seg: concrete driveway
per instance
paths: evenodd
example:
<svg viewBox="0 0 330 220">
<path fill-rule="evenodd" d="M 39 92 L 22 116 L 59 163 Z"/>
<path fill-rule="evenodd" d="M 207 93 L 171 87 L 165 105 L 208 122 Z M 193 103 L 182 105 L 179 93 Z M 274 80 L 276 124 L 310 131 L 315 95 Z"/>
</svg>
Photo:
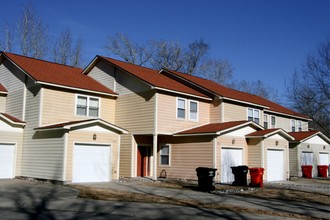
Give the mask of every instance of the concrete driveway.
<svg viewBox="0 0 330 220">
<path fill-rule="evenodd" d="M 102 201 L 83 199 L 77 199 L 78 191 L 65 186 L 54 185 L 46 183 L 32 182 L 20 180 L 0 180 L 0 207 L 1 219 L 110 219 L 114 218 L 129 219 L 231 219 L 290 219 L 282 217 L 258 215 L 240 212 L 234 212 L 223 210 L 215 210 L 196 207 L 176 206 L 172 205 L 143 203 Z M 325 206 L 315 206 L 315 204 L 295 203 L 286 203 L 282 201 L 272 200 L 264 200 L 249 198 L 230 196 L 220 196 L 207 193 L 184 190 L 176 190 L 160 188 L 146 187 L 138 184 L 128 185 L 111 182 L 102 185 L 108 189 L 127 190 L 129 189 L 139 191 L 142 197 L 144 193 L 166 196 L 173 196 L 173 198 L 190 198 L 221 203 L 231 205 L 248 207 L 265 210 L 274 210 L 281 212 L 298 213 L 319 218 L 328 219 L 329 215 L 329 208 Z M 103 184 L 96 184 L 99 187 Z"/>
</svg>

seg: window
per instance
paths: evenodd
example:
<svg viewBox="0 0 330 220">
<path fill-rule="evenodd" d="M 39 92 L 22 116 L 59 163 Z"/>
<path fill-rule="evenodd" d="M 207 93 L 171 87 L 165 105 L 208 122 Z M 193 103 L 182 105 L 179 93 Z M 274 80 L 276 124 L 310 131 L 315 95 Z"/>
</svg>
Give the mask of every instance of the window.
<svg viewBox="0 0 330 220">
<path fill-rule="evenodd" d="M 299 132 L 302 131 L 302 121 L 298 121 L 298 130 Z"/>
<path fill-rule="evenodd" d="M 77 95 L 76 108 L 76 115 L 94 117 L 98 117 L 99 115 L 99 99 L 97 98 L 86 96 Z"/>
<path fill-rule="evenodd" d="M 267 129 L 268 129 L 268 115 L 265 114 L 264 117 L 264 128 Z"/>
<path fill-rule="evenodd" d="M 195 101 L 189 101 L 189 119 L 192 120 L 197 120 L 198 118 L 198 103 Z"/>
<path fill-rule="evenodd" d="M 170 145 L 161 145 L 160 154 L 160 165 L 165 165 L 169 166 L 170 164 Z"/>
<path fill-rule="evenodd" d="M 253 121 L 259 124 L 260 120 L 260 111 L 255 109 L 249 108 L 248 109 L 248 119 L 249 121 Z"/>
<path fill-rule="evenodd" d="M 178 98 L 177 101 L 177 118 L 183 119 L 187 118 L 185 116 L 186 112 L 185 114 L 186 110 L 186 101 L 187 100 Z"/>
<path fill-rule="evenodd" d="M 271 128 L 275 128 L 276 126 L 276 117 L 275 116 L 271 116 Z"/>
<path fill-rule="evenodd" d="M 296 121 L 295 120 L 291 120 L 291 131 L 294 132 L 295 132 L 296 126 Z"/>
</svg>

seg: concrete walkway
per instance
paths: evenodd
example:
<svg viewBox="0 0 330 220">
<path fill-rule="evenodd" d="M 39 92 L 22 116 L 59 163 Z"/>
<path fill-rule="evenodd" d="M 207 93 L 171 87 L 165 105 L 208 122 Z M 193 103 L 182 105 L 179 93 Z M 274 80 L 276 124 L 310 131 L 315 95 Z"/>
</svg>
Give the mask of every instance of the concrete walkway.
<svg viewBox="0 0 330 220">
<path fill-rule="evenodd" d="M 162 204 L 103 201 L 84 199 L 77 199 L 78 191 L 69 187 L 63 186 L 59 186 L 45 183 L 31 182 L 19 180 L 0 180 L 0 207 L 1 219 L 111 219 L 115 218 L 126 219 L 230 219 L 289 219 L 284 217 L 272 216 L 258 215 L 241 212 L 235 212 L 223 210 L 215 210 L 196 207 L 179 206 Z M 295 213 L 311 216 L 317 218 L 329 219 L 329 207 L 307 203 L 293 202 L 287 202 L 276 200 L 265 200 L 240 196 L 226 195 L 216 195 L 208 193 L 186 190 L 180 190 L 143 186 L 141 182 L 131 181 L 133 182 L 122 183 L 114 182 L 102 184 L 83 184 L 95 187 L 140 193 L 142 197 L 145 194 L 161 196 L 174 199 L 187 200 L 193 199 L 205 203 L 211 202 L 238 207 L 244 207 L 262 210 L 269 210 L 278 212 Z"/>
</svg>

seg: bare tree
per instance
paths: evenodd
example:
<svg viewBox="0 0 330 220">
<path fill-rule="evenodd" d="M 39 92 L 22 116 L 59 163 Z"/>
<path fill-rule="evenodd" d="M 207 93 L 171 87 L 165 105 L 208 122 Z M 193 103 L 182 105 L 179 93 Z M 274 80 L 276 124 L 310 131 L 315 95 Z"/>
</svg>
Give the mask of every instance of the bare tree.
<svg viewBox="0 0 330 220">
<path fill-rule="evenodd" d="M 12 52 L 13 48 L 14 38 L 13 33 L 11 29 L 9 24 L 7 23 L 6 22 L 3 26 L 3 31 L 1 32 L 0 41 L 0 51 Z"/>
<path fill-rule="evenodd" d="M 308 55 L 304 63 L 299 70 L 295 71 L 286 83 L 287 92 L 286 95 L 292 108 L 310 117 L 314 121 L 310 124 L 313 128 L 320 130 L 330 138 L 330 37 L 329 35 L 323 43 L 321 43 L 314 53 Z"/>
<path fill-rule="evenodd" d="M 122 33 L 118 33 L 114 36 L 108 37 L 108 41 L 105 47 L 108 50 L 114 54 L 119 56 L 126 61 L 126 62 L 135 64 L 141 66 L 145 65 L 150 59 L 152 55 L 152 53 L 145 46 L 141 46 L 136 43 L 135 43 L 128 39 L 127 35 L 126 35 Z"/>
<path fill-rule="evenodd" d="M 202 64 L 200 68 L 199 69 L 200 74 L 205 78 L 206 78 L 223 85 L 227 84 L 232 77 L 233 73 L 233 68 L 229 61 L 225 60 L 224 60 L 209 59 L 202 63 Z"/>
<path fill-rule="evenodd" d="M 84 61 L 83 58 L 83 54 L 84 44 L 82 38 L 78 38 L 73 49 L 72 48 L 70 59 L 70 64 L 75 67 L 81 67 Z"/>
<path fill-rule="evenodd" d="M 255 80 L 251 81 L 242 80 L 240 81 L 235 81 L 226 85 L 229 87 L 243 92 L 245 92 L 259 96 L 273 101 L 279 103 L 277 90 L 265 84 L 263 81 L 259 80 Z"/>
<path fill-rule="evenodd" d="M 43 24 L 41 19 L 36 19 L 34 14 L 34 10 L 32 4 L 30 3 L 24 6 L 23 9 L 22 14 L 17 23 L 17 33 L 19 42 L 19 46 L 21 50 L 22 55 L 29 56 L 36 58 L 42 58 L 46 55 L 47 51 L 47 28 Z"/>
<path fill-rule="evenodd" d="M 184 69 L 183 71 L 188 74 L 191 75 L 195 74 L 199 64 L 201 62 L 202 58 L 204 58 L 209 48 L 209 46 L 202 38 L 201 40 L 195 41 L 189 44 L 185 54 L 184 57 Z"/>
</svg>

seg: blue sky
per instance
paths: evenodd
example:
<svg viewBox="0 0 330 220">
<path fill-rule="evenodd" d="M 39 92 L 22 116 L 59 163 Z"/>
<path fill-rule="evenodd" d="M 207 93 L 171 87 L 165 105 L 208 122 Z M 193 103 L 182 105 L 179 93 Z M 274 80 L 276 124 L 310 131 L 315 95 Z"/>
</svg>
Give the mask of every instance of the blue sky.
<svg viewBox="0 0 330 220">
<path fill-rule="evenodd" d="M 262 80 L 268 85 L 278 90 L 280 98 L 284 92 L 284 80 L 297 68 L 303 63 L 306 55 L 314 50 L 320 42 L 324 40 L 329 33 L 330 13 L 329 0 L 197 0 L 117 0 L 95 0 L 91 1 L 75 0 L 32 0 L 36 14 L 42 17 L 44 23 L 48 25 L 50 37 L 59 35 L 61 31 L 67 28 L 71 29 L 75 37 L 81 36 L 85 42 L 86 62 L 90 61 L 96 54 L 109 55 L 104 48 L 107 37 L 118 32 L 126 33 L 133 41 L 144 43 L 148 40 L 154 39 L 158 40 L 162 39 L 177 41 L 184 45 L 201 38 L 210 44 L 209 57 L 229 60 L 234 67 L 234 78 L 238 80 Z M 15 20 L 20 14 L 24 0 L 13 0 L 2 2 L 1 7 L 0 22 Z"/>
</svg>

